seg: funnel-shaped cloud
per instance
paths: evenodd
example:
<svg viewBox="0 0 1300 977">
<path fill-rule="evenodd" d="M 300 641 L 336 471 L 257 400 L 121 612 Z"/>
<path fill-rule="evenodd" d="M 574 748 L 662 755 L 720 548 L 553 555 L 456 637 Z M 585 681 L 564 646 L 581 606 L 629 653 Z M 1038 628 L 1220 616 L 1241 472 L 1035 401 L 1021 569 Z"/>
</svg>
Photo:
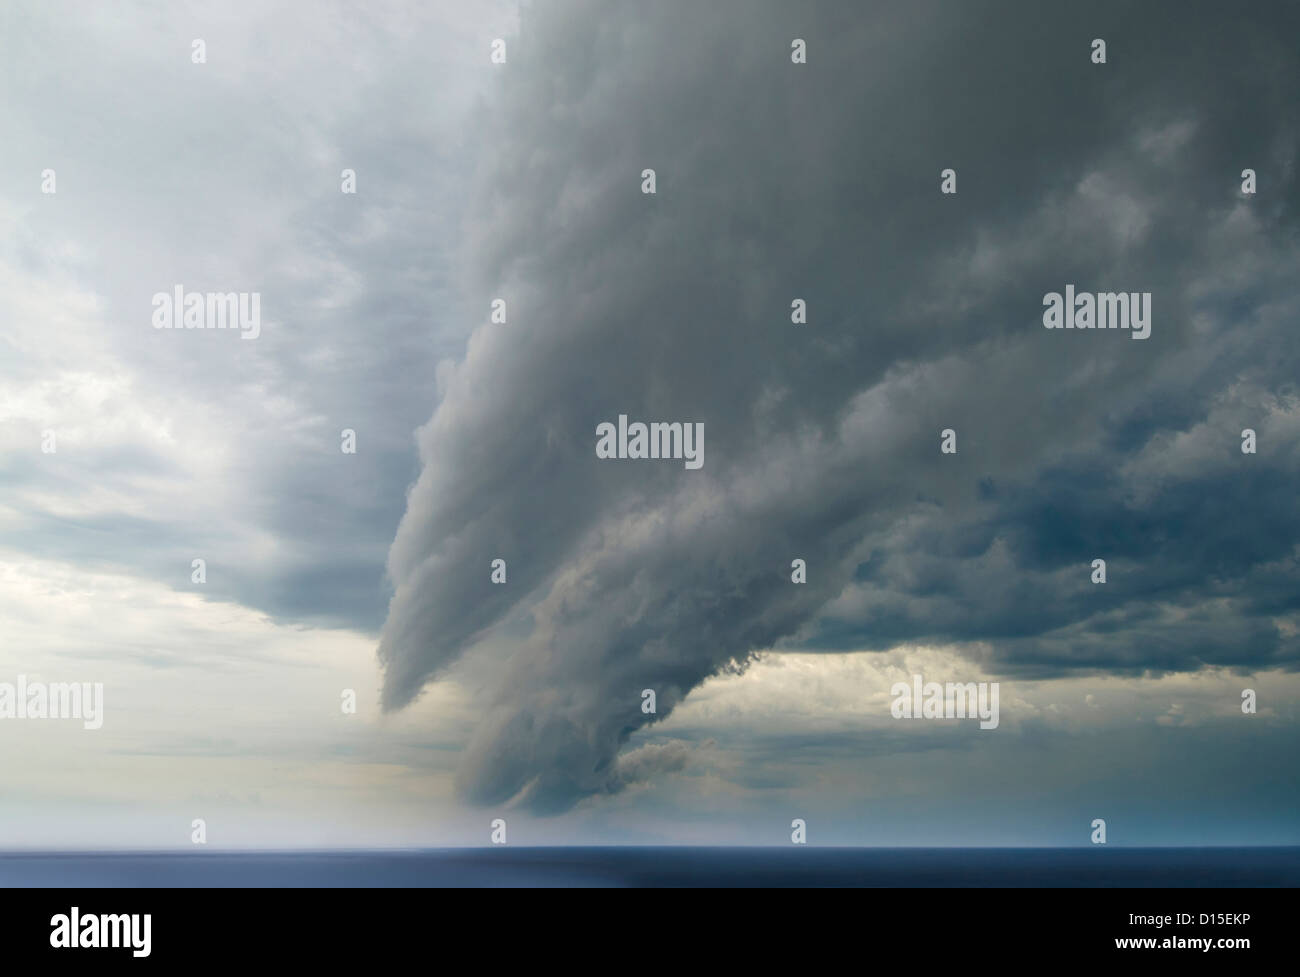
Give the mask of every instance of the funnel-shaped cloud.
<svg viewBox="0 0 1300 977">
<path fill-rule="evenodd" d="M 1296 662 L 1298 515 L 1293 503 L 1300 450 L 1295 223 L 1296 66 L 1294 14 L 1219 19 L 1188 3 L 1041 11 L 1027 19 L 1019 6 L 558 3 L 526 11 L 479 132 L 485 168 L 468 250 L 484 317 L 461 362 L 439 374 L 440 404 L 418 436 L 423 468 L 388 558 L 395 591 L 380 646 L 386 708 L 401 708 L 470 648 L 491 643 L 496 655 L 459 779 L 466 798 L 551 812 L 683 765 L 683 745 L 619 754 L 627 739 L 720 670 L 770 646 L 883 647 L 914 639 L 976 644 L 1006 671 L 1189 669 L 1213 663 Z M 1065 287 L 1152 293 L 1152 337 L 1042 329 L 1042 296 Z M 705 465 L 596 458 L 596 426 L 622 413 L 634 420 L 704 423 Z M 1111 560 L 1111 582 L 1099 590 L 1087 577 L 1094 556 Z M 1268 191 L 1244 198 L 1238 173 L 1250 164 Z M 1241 428 L 1258 429 L 1260 452 L 1240 454 Z M 1094 36 L 1109 39 L 1108 64 L 1089 61 Z M 486 322 L 492 298 L 507 300 L 507 322 Z M 940 194 L 940 171 L 956 169 L 958 194 Z M 808 64 L 791 64 L 791 39 L 807 40 Z M 957 431 L 958 453 L 940 454 L 940 431 Z M 807 583 L 791 583 L 791 560 L 807 561 Z M 507 560 L 507 583 L 490 582 L 493 559 Z M 808 324 L 791 323 L 793 300 L 807 301 Z M 657 194 L 640 192 L 645 168 L 656 170 Z M 656 690 L 657 713 L 642 712 L 642 690 Z"/>
</svg>

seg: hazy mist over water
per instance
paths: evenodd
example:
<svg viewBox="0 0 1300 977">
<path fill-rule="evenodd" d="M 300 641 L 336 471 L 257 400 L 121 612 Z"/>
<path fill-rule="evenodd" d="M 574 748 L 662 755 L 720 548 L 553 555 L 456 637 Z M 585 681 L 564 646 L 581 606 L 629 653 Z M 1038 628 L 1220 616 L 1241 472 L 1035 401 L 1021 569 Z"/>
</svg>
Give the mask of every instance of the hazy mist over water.
<svg viewBox="0 0 1300 977">
<path fill-rule="evenodd" d="M 34 887 L 635 887 L 1063 887 L 1292 887 L 1300 884 L 1300 848 L 1162 848 L 914 849 L 646 847 L 473 848 L 423 851 L 281 852 L 227 852 L 206 854 L 29 852 L 0 854 L 0 885 Z"/>
</svg>

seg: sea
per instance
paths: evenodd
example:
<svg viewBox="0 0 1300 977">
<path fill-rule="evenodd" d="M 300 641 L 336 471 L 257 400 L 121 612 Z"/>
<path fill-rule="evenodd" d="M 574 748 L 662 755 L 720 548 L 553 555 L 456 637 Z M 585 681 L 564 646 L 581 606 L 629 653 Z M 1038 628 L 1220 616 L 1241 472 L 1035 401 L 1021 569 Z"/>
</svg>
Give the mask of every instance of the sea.
<svg viewBox="0 0 1300 977">
<path fill-rule="evenodd" d="M 1300 884 L 1300 847 L 1174 848 L 841 848 L 790 845 L 785 847 L 510 847 L 402 850 L 114 852 L 24 851 L 0 852 L 0 886 L 37 888 L 422 887 L 796 887 L 1102 888 L 1295 887 Z"/>
</svg>

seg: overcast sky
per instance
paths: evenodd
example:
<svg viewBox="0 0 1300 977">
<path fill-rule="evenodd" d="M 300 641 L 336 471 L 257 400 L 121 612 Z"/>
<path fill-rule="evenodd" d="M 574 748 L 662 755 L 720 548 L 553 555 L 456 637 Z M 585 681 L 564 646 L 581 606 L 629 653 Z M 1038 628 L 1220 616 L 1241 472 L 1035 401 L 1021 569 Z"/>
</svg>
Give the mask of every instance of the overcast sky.
<svg viewBox="0 0 1300 977">
<path fill-rule="evenodd" d="M 0 9 L 0 681 L 103 682 L 105 724 L 0 718 L 0 847 L 185 847 L 201 817 L 211 846 L 487 844 L 491 819 L 507 818 L 511 843 L 787 843 L 796 817 L 814 844 L 1088 844 L 1093 818 L 1106 818 L 1109 844 L 1300 844 L 1300 567 L 1300 184 L 1297 180 L 1300 14 L 1282 5 L 1088 3 L 1067 11 L 1030 3 L 490 2 L 447 3 L 4 4 Z M 893 718 L 891 686 L 916 674 L 938 682 L 999 682 L 1000 723 Z M 704 425 L 704 464 L 597 458 L 596 426 L 619 418 Z M 1151 332 L 1043 329 L 1043 296 L 1066 289 L 1151 293 Z M 260 294 L 261 333 L 153 328 L 151 297 L 175 289 Z"/>
</svg>

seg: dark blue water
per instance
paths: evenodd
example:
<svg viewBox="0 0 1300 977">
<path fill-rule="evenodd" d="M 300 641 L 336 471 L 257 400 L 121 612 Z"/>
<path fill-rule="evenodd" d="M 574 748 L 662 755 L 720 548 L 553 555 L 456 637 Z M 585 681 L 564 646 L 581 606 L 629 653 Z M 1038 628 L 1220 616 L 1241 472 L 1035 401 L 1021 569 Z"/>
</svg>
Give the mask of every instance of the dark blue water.
<svg viewBox="0 0 1300 977">
<path fill-rule="evenodd" d="M 1294 887 L 1300 884 L 1300 848 L 1127 849 L 1123 848 L 1027 849 L 903 849 L 791 848 L 652 848 L 648 847 L 520 848 L 307 852 L 98 853 L 0 853 L 0 885 L 8 887 L 568 887 L 576 886 L 907 887 Z"/>
</svg>

